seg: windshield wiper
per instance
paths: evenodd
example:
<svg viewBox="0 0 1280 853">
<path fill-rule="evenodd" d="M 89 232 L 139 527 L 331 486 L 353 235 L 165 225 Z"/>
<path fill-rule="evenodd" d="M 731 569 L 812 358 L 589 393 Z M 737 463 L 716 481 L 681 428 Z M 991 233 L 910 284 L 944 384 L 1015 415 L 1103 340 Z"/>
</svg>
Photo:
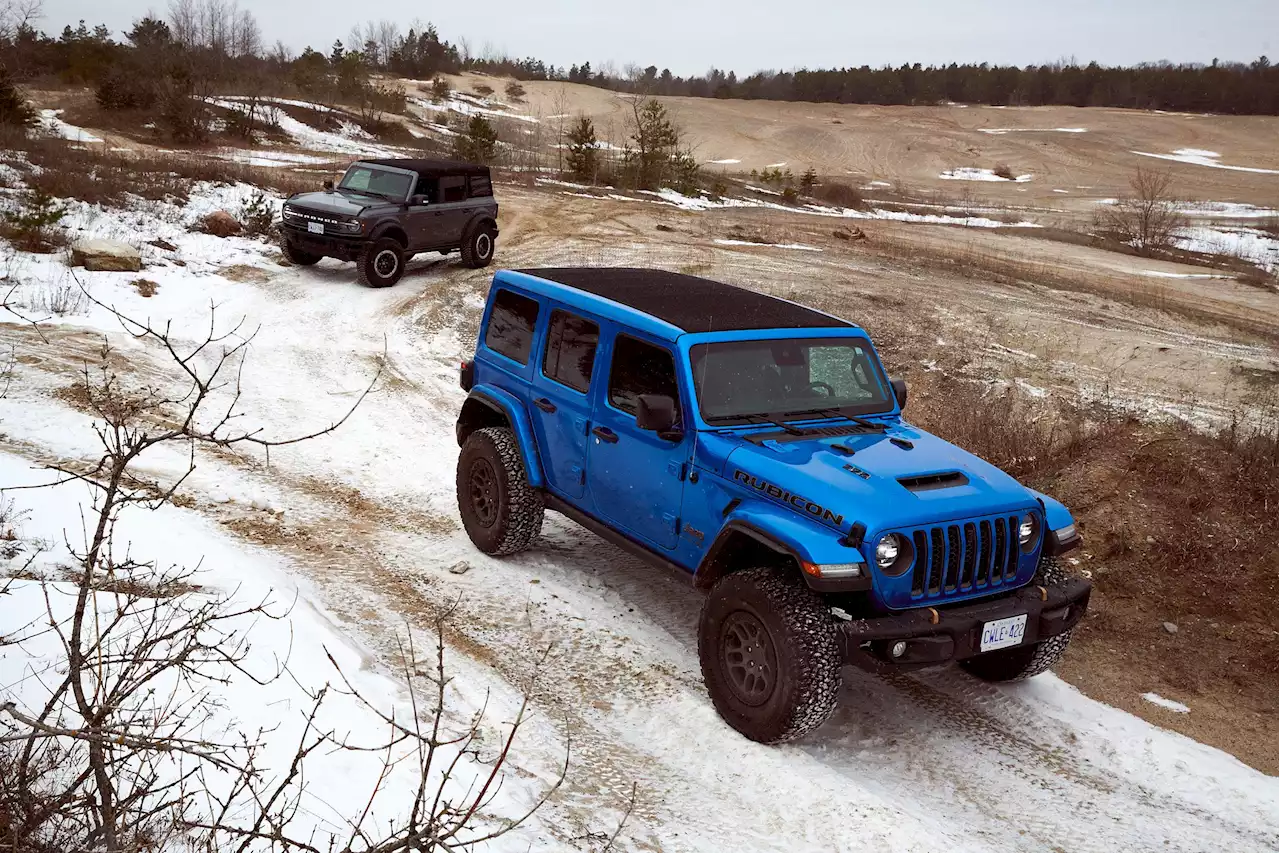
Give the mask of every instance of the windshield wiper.
<svg viewBox="0 0 1280 853">
<path fill-rule="evenodd" d="M 743 419 L 759 424 L 770 424 L 792 435 L 803 435 L 804 431 L 775 419 L 767 414 L 759 413 L 743 413 L 739 414 L 729 414 L 715 415 L 705 418 L 709 423 Z"/>
<path fill-rule="evenodd" d="M 814 408 L 816 409 L 801 410 L 785 413 L 789 416 L 814 414 L 829 417 L 847 419 L 867 429 L 878 432 L 886 432 L 886 425 L 875 422 L 858 416 L 847 414 L 836 409 L 826 408 Z"/>
</svg>

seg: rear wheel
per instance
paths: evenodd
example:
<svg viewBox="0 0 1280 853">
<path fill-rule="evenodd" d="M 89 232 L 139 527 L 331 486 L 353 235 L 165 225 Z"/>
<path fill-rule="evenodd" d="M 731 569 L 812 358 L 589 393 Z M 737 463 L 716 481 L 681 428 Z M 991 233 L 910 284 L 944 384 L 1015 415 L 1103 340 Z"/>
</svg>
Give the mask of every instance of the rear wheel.
<svg viewBox="0 0 1280 853">
<path fill-rule="evenodd" d="M 484 224 L 473 227 L 464 240 L 461 247 L 461 253 L 464 264 L 473 268 L 480 268 L 488 265 L 492 259 L 495 249 L 496 234 L 491 226 Z"/>
<path fill-rule="evenodd" d="M 1003 682 L 1024 680 L 1049 670 L 1061 660 L 1073 634 L 1071 629 L 1039 642 L 978 655 L 961 661 L 960 666 L 971 675 L 988 682 Z M 1055 558 L 1043 556 L 1032 584 L 1045 587 L 1052 586 L 1066 579 L 1067 575 Z"/>
<path fill-rule="evenodd" d="M 307 252 L 296 247 L 290 242 L 286 236 L 280 237 L 280 245 L 282 252 L 288 261 L 296 265 L 305 266 L 315 265 L 321 258 L 321 255 Z"/>
<path fill-rule="evenodd" d="M 729 574 L 717 582 L 705 601 L 699 623 L 699 653 L 703 677 L 715 708 L 728 723 L 748 738 L 764 743 L 779 743 L 800 738 L 825 722 L 835 709 L 841 678 L 841 664 L 834 623 L 828 607 L 797 575 L 767 566 Z"/>
<path fill-rule="evenodd" d="M 484 553 L 496 556 L 505 556 L 527 549 L 539 536 L 544 514 L 544 506 L 540 493 L 529 484 L 526 470 L 516 437 L 510 429 L 503 427 L 485 427 L 472 433 L 462 447 L 457 465 L 456 486 L 459 511 L 465 529 L 475 546 Z"/>
<path fill-rule="evenodd" d="M 398 282 L 405 270 L 405 249 L 396 239 L 385 237 L 374 241 L 361 255 L 357 262 L 358 273 L 361 283 L 373 287 L 389 287 Z"/>
</svg>

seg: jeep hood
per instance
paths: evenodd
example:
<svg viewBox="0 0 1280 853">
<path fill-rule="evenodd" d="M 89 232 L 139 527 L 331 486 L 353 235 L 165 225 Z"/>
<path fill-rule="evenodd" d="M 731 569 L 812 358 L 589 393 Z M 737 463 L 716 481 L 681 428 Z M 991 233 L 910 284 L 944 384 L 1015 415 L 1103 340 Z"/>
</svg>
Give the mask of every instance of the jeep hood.
<svg viewBox="0 0 1280 853">
<path fill-rule="evenodd" d="M 865 524 L 869 535 L 884 530 L 1030 509 L 1037 506 L 1035 494 L 995 466 L 931 434 L 905 424 L 891 424 L 887 432 L 810 439 L 781 435 L 761 441 L 758 437 L 775 431 L 751 434 L 710 434 L 703 460 L 729 480 L 759 490 L 766 499 L 802 506 L 811 502 L 831 512 L 827 524 L 836 519 L 845 531 L 854 523 Z M 790 495 L 779 497 L 770 485 Z"/>
<path fill-rule="evenodd" d="M 357 217 L 364 209 L 388 203 L 378 198 L 353 194 L 349 195 L 338 192 L 319 191 L 299 194 L 286 199 L 288 205 L 328 215 L 347 217 Z"/>
</svg>

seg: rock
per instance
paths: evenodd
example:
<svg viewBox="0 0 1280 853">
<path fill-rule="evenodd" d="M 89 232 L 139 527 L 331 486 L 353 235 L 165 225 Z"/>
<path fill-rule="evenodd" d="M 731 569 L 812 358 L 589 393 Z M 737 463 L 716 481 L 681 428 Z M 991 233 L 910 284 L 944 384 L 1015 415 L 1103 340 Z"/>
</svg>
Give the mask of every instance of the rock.
<svg viewBox="0 0 1280 853">
<path fill-rule="evenodd" d="M 1174 623 L 1167 621 L 1163 623 L 1163 627 L 1166 632 L 1170 634 L 1174 634 L 1178 633 L 1179 627 Z"/>
<path fill-rule="evenodd" d="M 162 239 L 156 239 L 148 242 L 147 244 L 165 251 L 176 251 L 178 247 L 166 240 Z"/>
<path fill-rule="evenodd" d="M 223 238 L 243 233 L 243 226 L 228 212 L 224 210 L 219 210 L 206 215 L 200 222 L 200 228 L 205 232 Z"/>
<path fill-rule="evenodd" d="M 676 231 L 673 227 L 660 223 L 655 226 L 657 231 L 670 233 Z"/>
<path fill-rule="evenodd" d="M 852 241 L 859 241 L 867 239 L 865 233 L 856 226 L 838 228 L 831 233 L 837 239 Z"/>
<path fill-rule="evenodd" d="M 1145 539 L 1146 544 L 1156 544 L 1156 539 L 1152 536 L 1148 535 Z"/>
<path fill-rule="evenodd" d="M 457 575 L 465 574 L 470 568 L 469 562 L 461 561 L 456 563 L 448 568 L 448 572 Z"/>
<path fill-rule="evenodd" d="M 138 249 L 124 242 L 100 238 L 84 238 L 72 245 L 72 266 L 81 266 L 90 271 L 140 271 L 142 265 L 140 253 Z"/>
</svg>

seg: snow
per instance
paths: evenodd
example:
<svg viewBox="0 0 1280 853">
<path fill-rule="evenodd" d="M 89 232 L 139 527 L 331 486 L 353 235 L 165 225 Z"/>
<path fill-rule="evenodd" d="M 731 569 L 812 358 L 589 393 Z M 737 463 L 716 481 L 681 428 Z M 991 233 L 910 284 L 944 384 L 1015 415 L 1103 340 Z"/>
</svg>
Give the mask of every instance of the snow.
<svg viewBox="0 0 1280 853">
<path fill-rule="evenodd" d="M 507 718 L 531 648 L 555 647 L 535 708 L 537 724 L 516 750 L 519 771 L 505 783 L 498 814 L 525 800 L 564 753 L 563 719 L 570 718 L 574 737 L 569 783 L 517 842 L 489 850 L 582 850 L 587 833 L 610 829 L 634 781 L 642 801 L 619 840 L 618 850 L 806 852 L 844 850 L 1041 853 L 1048 851 L 1275 850 L 1276 781 L 1226 754 L 1090 699 L 1049 673 L 1014 685 L 985 685 L 952 668 L 883 678 L 848 670 L 833 720 L 800 743 L 771 748 L 745 741 L 716 717 L 698 675 L 696 626 L 701 597 L 552 513 L 531 551 L 499 561 L 477 553 L 458 526 L 454 492 L 458 360 L 472 351 L 475 323 L 490 277 L 438 260 L 415 260 L 396 289 L 361 288 L 349 265 L 280 268 L 276 249 L 250 240 L 187 233 L 184 225 L 205 210 L 236 204 L 253 188 L 199 186 L 188 209 L 166 204 L 112 212 L 73 206 L 76 225 L 139 242 L 161 237 L 176 244 L 185 267 L 146 245 L 144 275 L 162 286 L 147 300 L 128 286 L 134 275 L 76 272 L 98 298 L 159 323 L 172 319 L 175 333 L 189 341 L 207 328 L 209 303 L 217 303 L 220 318 L 257 330 L 244 376 L 245 427 L 291 432 L 342 413 L 382 358 L 395 370 L 336 435 L 272 452 L 271 465 L 206 453 L 183 491 L 192 508 L 121 520 L 136 552 L 204 557 L 211 587 L 299 596 L 290 624 L 267 627 L 255 651 L 260 662 L 288 643 L 279 631 L 294 630 L 298 669 L 310 684 L 332 672 L 314 650 L 327 645 L 387 707 L 403 701 L 403 687 L 385 670 L 392 636 L 408 622 L 421 628 L 421 605 L 459 601 L 458 642 L 449 644 L 458 718 L 490 695 L 495 722 Z M 49 457 L 85 458 L 93 444 L 87 421 L 51 393 L 68 384 L 81 356 L 48 348 L 74 345 L 78 335 L 51 335 L 39 362 L 19 362 L 17 381 L 0 407 L 3 448 Z M 361 799 L 370 765 L 334 754 L 307 776 L 332 807 L 315 807 L 317 823 Z M 165 362 L 94 307 L 57 323 L 103 331 L 149 382 Z M 311 536 L 277 546 L 248 544 L 220 521 L 246 517 L 254 503 Z M 21 535 L 58 541 L 60 529 L 80 530 L 76 501 L 61 494 L 22 493 L 24 501 L 45 501 Z M 259 725 L 286 711 L 258 688 L 234 682 L 221 697 L 234 717 Z M 24 290 L 67 271 L 56 257 L 24 256 L 12 275 Z M 542 266 L 556 255 L 512 245 L 503 266 Z M 246 264 L 271 277 L 266 283 L 240 282 L 224 275 L 227 264 Z M 352 709 L 336 708 L 337 724 L 360 734 L 365 720 Z M 152 471 L 172 473 L 183 460 L 176 454 L 147 462 Z M 657 204 L 714 204 L 665 193 L 643 198 Z M 798 209 L 815 215 L 876 218 L 881 212 Z M 0 483 L 22 481 L 0 458 Z M 464 575 L 447 571 L 461 560 L 471 565 Z M 752 263 L 784 263 L 781 254 Z"/>
<path fill-rule="evenodd" d="M 864 187 L 864 189 L 883 188 L 888 188 L 892 186 L 890 182 L 879 180 L 873 180 Z"/>
<path fill-rule="evenodd" d="M 776 163 L 769 164 L 764 168 L 779 168 L 783 167 L 787 165 L 787 161 L 783 161 Z"/>
<path fill-rule="evenodd" d="M 1277 255 L 1280 248 L 1280 241 L 1270 233 L 1256 229 L 1241 227 L 1219 227 L 1194 226 L 1178 230 L 1176 245 L 1186 250 L 1239 258 L 1268 271 L 1275 271 L 1277 267 Z"/>
<path fill-rule="evenodd" d="M 730 239 L 717 239 L 713 242 L 722 245 L 767 247 L 785 249 L 821 252 L 822 249 L 802 244 L 783 244 L 761 243 L 756 242 Z"/>
<path fill-rule="evenodd" d="M 404 156 L 401 149 L 377 144 L 370 135 L 354 123 L 340 120 L 340 131 L 336 132 L 318 130 L 282 112 L 276 118 L 278 125 L 301 147 L 315 151 L 324 151 L 364 157 L 391 157 Z M 214 105 L 233 110 L 243 109 L 243 104 L 234 99 L 210 99 Z"/>
<path fill-rule="evenodd" d="M 1180 273 L 1152 270 L 1143 270 L 1140 274 L 1145 276 L 1154 277 L 1180 279 L 1233 279 L 1231 275 L 1212 274 Z"/>
<path fill-rule="evenodd" d="M 1165 698 L 1153 692 L 1149 692 L 1142 695 L 1143 699 L 1162 708 L 1181 714 L 1185 714 L 1190 712 L 1190 708 L 1179 702 Z"/>
<path fill-rule="evenodd" d="M 103 142 L 103 139 L 79 127 L 65 123 L 59 117 L 63 110 L 43 109 L 39 111 L 40 126 L 49 133 L 72 141 L 84 143 L 96 143 Z"/>
<path fill-rule="evenodd" d="M 1032 175 L 1028 174 L 1009 179 L 996 175 L 993 170 L 973 167 L 961 167 L 942 172 L 938 178 L 950 180 L 980 181 L 987 182 L 1026 182 L 1032 180 Z"/>
<path fill-rule="evenodd" d="M 727 159 L 710 160 L 705 162 L 710 164 L 725 165 L 742 163 L 740 159 L 729 158 Z"/>
<path fill-rule="evenodd" d="M 1280 174 L 1278 170 L 1222 164 L 1219 160 L 1221 156 L 1218 152 L 1200 149 L 1193 149 L 1176 149 L 1172 154 L 1161 154 L 1132 150 L 1131 153 L 1146 157 L 1229 170 L 1268 174 Z"/>
<path fill-rule="evenodd" d="M 492 101 L 454 91 L 450 93 L 448 98 L 438 103 L 432 100 L 423 98 L 409 98 L 410 102 L 422 109 L 437 112 L 454 112 L 469 116 L 478 115 L 494 118 L 510 119 L 538 125 L 541 121 L 536 117 L 525 115 L 507 108 L 495 108 Z"/>
<path fill-rule="evenodd" d="M 1280 211 L 1275 208 L 1264 208 L 1249 204 L 1233 202 L 1222 202 L 1200 201 L 1185 203 L 1179 206 L 1179 211 L 1185 215 L 1196 217 L 1231 219 L 1250 219 L 1254 218 L 1265 219 L 1275 218 L 1280 215 Z"/>
<path fill-rule="evenodd" d="M 314 165 L 334 162 L 334 158 L 293 152 L 252 149 L 223 148 L 218 150 L 214 156 L 228 160 L 254 166 L 273 167 L 284 167 L 298 165 Z"/>
<path fill-rule="evenodd" d="M 1069 194 L 1069 190 L 1057 188 L 1053 189 L 1053 193 L 1064 194 Z"/>
<path fill-rule="evenodd" d="M 1055 132 L 1064 133 L 1072 133 L 1074 134 L 1087 132 L 1087 128 L 978 128 L 979 132 L 992 135 L 1001 135 L 1011 133 L 1051 133 Z"/>
</svg>

